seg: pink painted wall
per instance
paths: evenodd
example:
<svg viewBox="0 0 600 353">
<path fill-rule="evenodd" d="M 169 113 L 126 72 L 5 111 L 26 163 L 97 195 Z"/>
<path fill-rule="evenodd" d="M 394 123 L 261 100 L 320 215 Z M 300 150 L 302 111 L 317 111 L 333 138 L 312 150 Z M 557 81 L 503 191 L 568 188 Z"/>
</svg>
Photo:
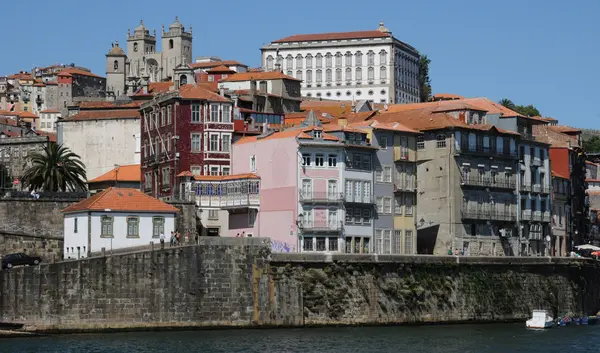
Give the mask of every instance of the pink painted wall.
<svg viewBox="0 0 600 353">
<path fill-rule="evenodd" d="M 298 251 L 297 231 L 295 222 L 298 214 L 298 196 L 297 177 L 299 162 L 295 137 L 288 138 L 278 138 L 233 145 L 232 174 L 250 173 L 250 156 L 256 156 L 256 174 L 261 177 L 260 202 L 260 208 L 253 232 L 255 237 L 266 237 L 271 238 L 273 251 L 282 252 L 294 252 Z M 230 225 L 235 224 L 241 225 L 246 224 L 242 219 L 233 224 L 230 217 Z M 230 234 L 236 235 L 239 229 L 231 229 Z"/>
<path fill-rule="evenodd" d="M 235 237 L 245 231 L 245 234 L 252 233 L 254 238 L 258 236 L 258 226 L 259 222 L 258 218 L 261 215 L 258 215 L 253 227 L 248 227 L 248 213 L 244 213 L 240 214 L 229 214 L 229 233 L 226 235 L 230 237 Z"/>
<path fill-rule="evenodd" d="M 308 168 L 300 168 L 301 176 L 305 177 L 318 178 L 326 178 L 335 179 L 339 178 L 339 170 L 337 169 L 328 169 Z"/>
</svg>

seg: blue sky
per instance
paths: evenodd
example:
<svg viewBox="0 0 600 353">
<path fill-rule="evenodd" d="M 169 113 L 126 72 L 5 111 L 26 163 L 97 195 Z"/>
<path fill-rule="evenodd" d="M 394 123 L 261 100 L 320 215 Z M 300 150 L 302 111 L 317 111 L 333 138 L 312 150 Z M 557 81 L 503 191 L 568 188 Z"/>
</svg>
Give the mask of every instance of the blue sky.
<svg viewBox="0 0 600 353">
<path fill-rule="evenodd" d="M 62 0 L 51 1 L 34 0 L 35 5 L 20 1 L 8 1 L 2 6 L 4 15 L 0 27 L 11 39 L 3 45 L 4 53 L 0 53 L 0 74 L 9 74 L 24 69 L 56 63 L 74 63 L 91 68 L 94 72 L 104 75 L 104 56 L 113 41 L 125 42 L 127 29 L 134 29 L 142 18 L 147 27 L 160 30 L 161 24 L 170 25 L 177 14 L 185 26 L 193 25 L 193 56 L 212 55 L 240 61 L 252 66 L 258 66 L 260 61 L 260 45 L 293 34 L 376 29 L 381 19 L 397 38 L 410 44 L 429 56 L 432 61 L 430 72 L 434 92 L 454 93 L 466 96 L 485 96 L 496 101 L 506 96 L 518 104 L 534 104 L 544 115 L 558 118 L 562 123 L 595 129 L 600 118 L 600 106 L 595 102 L 599 99 L 600 27 L 600 0 L 559 1 L 555 0 L 507 0 L 501 1 L 449 0 L 383 0 L 376 2 L 313 0 L 291 1 L 224 2 L 197 0 L 157 1 L 108 0 L 98 1 Z M 168 8 L 163 9 L 165 3 L 173 4 Z"/>
</svg>

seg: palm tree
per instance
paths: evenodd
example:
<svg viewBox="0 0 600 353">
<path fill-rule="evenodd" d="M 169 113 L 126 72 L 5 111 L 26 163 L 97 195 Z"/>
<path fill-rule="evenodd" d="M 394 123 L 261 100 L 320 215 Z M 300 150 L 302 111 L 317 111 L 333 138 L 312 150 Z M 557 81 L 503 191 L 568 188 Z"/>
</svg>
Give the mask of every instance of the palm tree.
<svg viewBox="0 0 600 353">
<path fill-rule="evenodd" d="M 499 103 L 500 104 L 505 107 L 511 109 L 515 109 L 515 105 L 510 99 L 504 98 L 500 100 Z"/>
<path fill-rule="evenodd" d="M 47 191 L 73 191 L 86 189 L 86 173 L 84 164 L 80 161 L 80 156 L 60 144 L 52 143 L 45 147 L 42 153 L 35 152 L 27 156 L 32 165 L 23 173 L 21 181 L 31 189 L 41 189 Z"/>
</svg>

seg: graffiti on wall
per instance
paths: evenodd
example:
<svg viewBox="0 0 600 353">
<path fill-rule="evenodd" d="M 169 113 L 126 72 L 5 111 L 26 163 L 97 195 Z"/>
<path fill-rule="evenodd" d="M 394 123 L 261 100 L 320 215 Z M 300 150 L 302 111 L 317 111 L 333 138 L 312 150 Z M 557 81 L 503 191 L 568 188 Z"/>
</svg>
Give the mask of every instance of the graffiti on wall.
<svg viewBox="0 0 600 353">
<path fill-rule="evenodd" d="M 286 242 L 282 242 L 277 240 L 271 240 L 271 248 L 272 252 L 276 252 L 289 253 L 292 249 L 290 245 Z"/>
</svg>

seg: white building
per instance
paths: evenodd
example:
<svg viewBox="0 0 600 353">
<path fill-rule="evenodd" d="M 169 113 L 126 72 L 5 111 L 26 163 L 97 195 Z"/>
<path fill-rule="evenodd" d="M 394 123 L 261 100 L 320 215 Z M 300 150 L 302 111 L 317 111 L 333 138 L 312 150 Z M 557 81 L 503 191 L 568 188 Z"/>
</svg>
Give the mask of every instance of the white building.
<svg viewBox="0 0 600 353">
<path fill-rule="evenodd" d="M 378 30 L 351 32 L 295 35 L 277 40 L 261 48 L 262 54 L 262 65 L 265 71 L 279 70 L 302 81 L 302 95 L 310 97 L 320 97 L 326 99 L 340 99 L 367 100 L 378 103 L 410 103 L 419 102 L 420 91 L 418 82 L 419 54 L 415 48 L 393 37 L 391 32 L 381 22 Z"/>
<path fill-rule="evenodd" d="M 111 187 L 85 200 L 70 206 L 63 210 L 64 216 L 64 259 L 71 259 L 83 258 L 100 251 L 104 248 L 108 251 L 117 249 L 148 245 L 150 242 L 159 243 L 161 233 L 165 235 L 165 240 L 169 240 L 171 232 L 175 230 L 176 213 L 180 212 L 177 208 L 145 194 L 136 189 Z"/>
<path fill-rule="evenodd" d="M 38 130 L 47 132 L 56 133 L 57 129 L 57 123 L 61 116 L 60 111 L 56 110 L 44 110 L 39 113 L 39 125 Z"/>
</svg>

